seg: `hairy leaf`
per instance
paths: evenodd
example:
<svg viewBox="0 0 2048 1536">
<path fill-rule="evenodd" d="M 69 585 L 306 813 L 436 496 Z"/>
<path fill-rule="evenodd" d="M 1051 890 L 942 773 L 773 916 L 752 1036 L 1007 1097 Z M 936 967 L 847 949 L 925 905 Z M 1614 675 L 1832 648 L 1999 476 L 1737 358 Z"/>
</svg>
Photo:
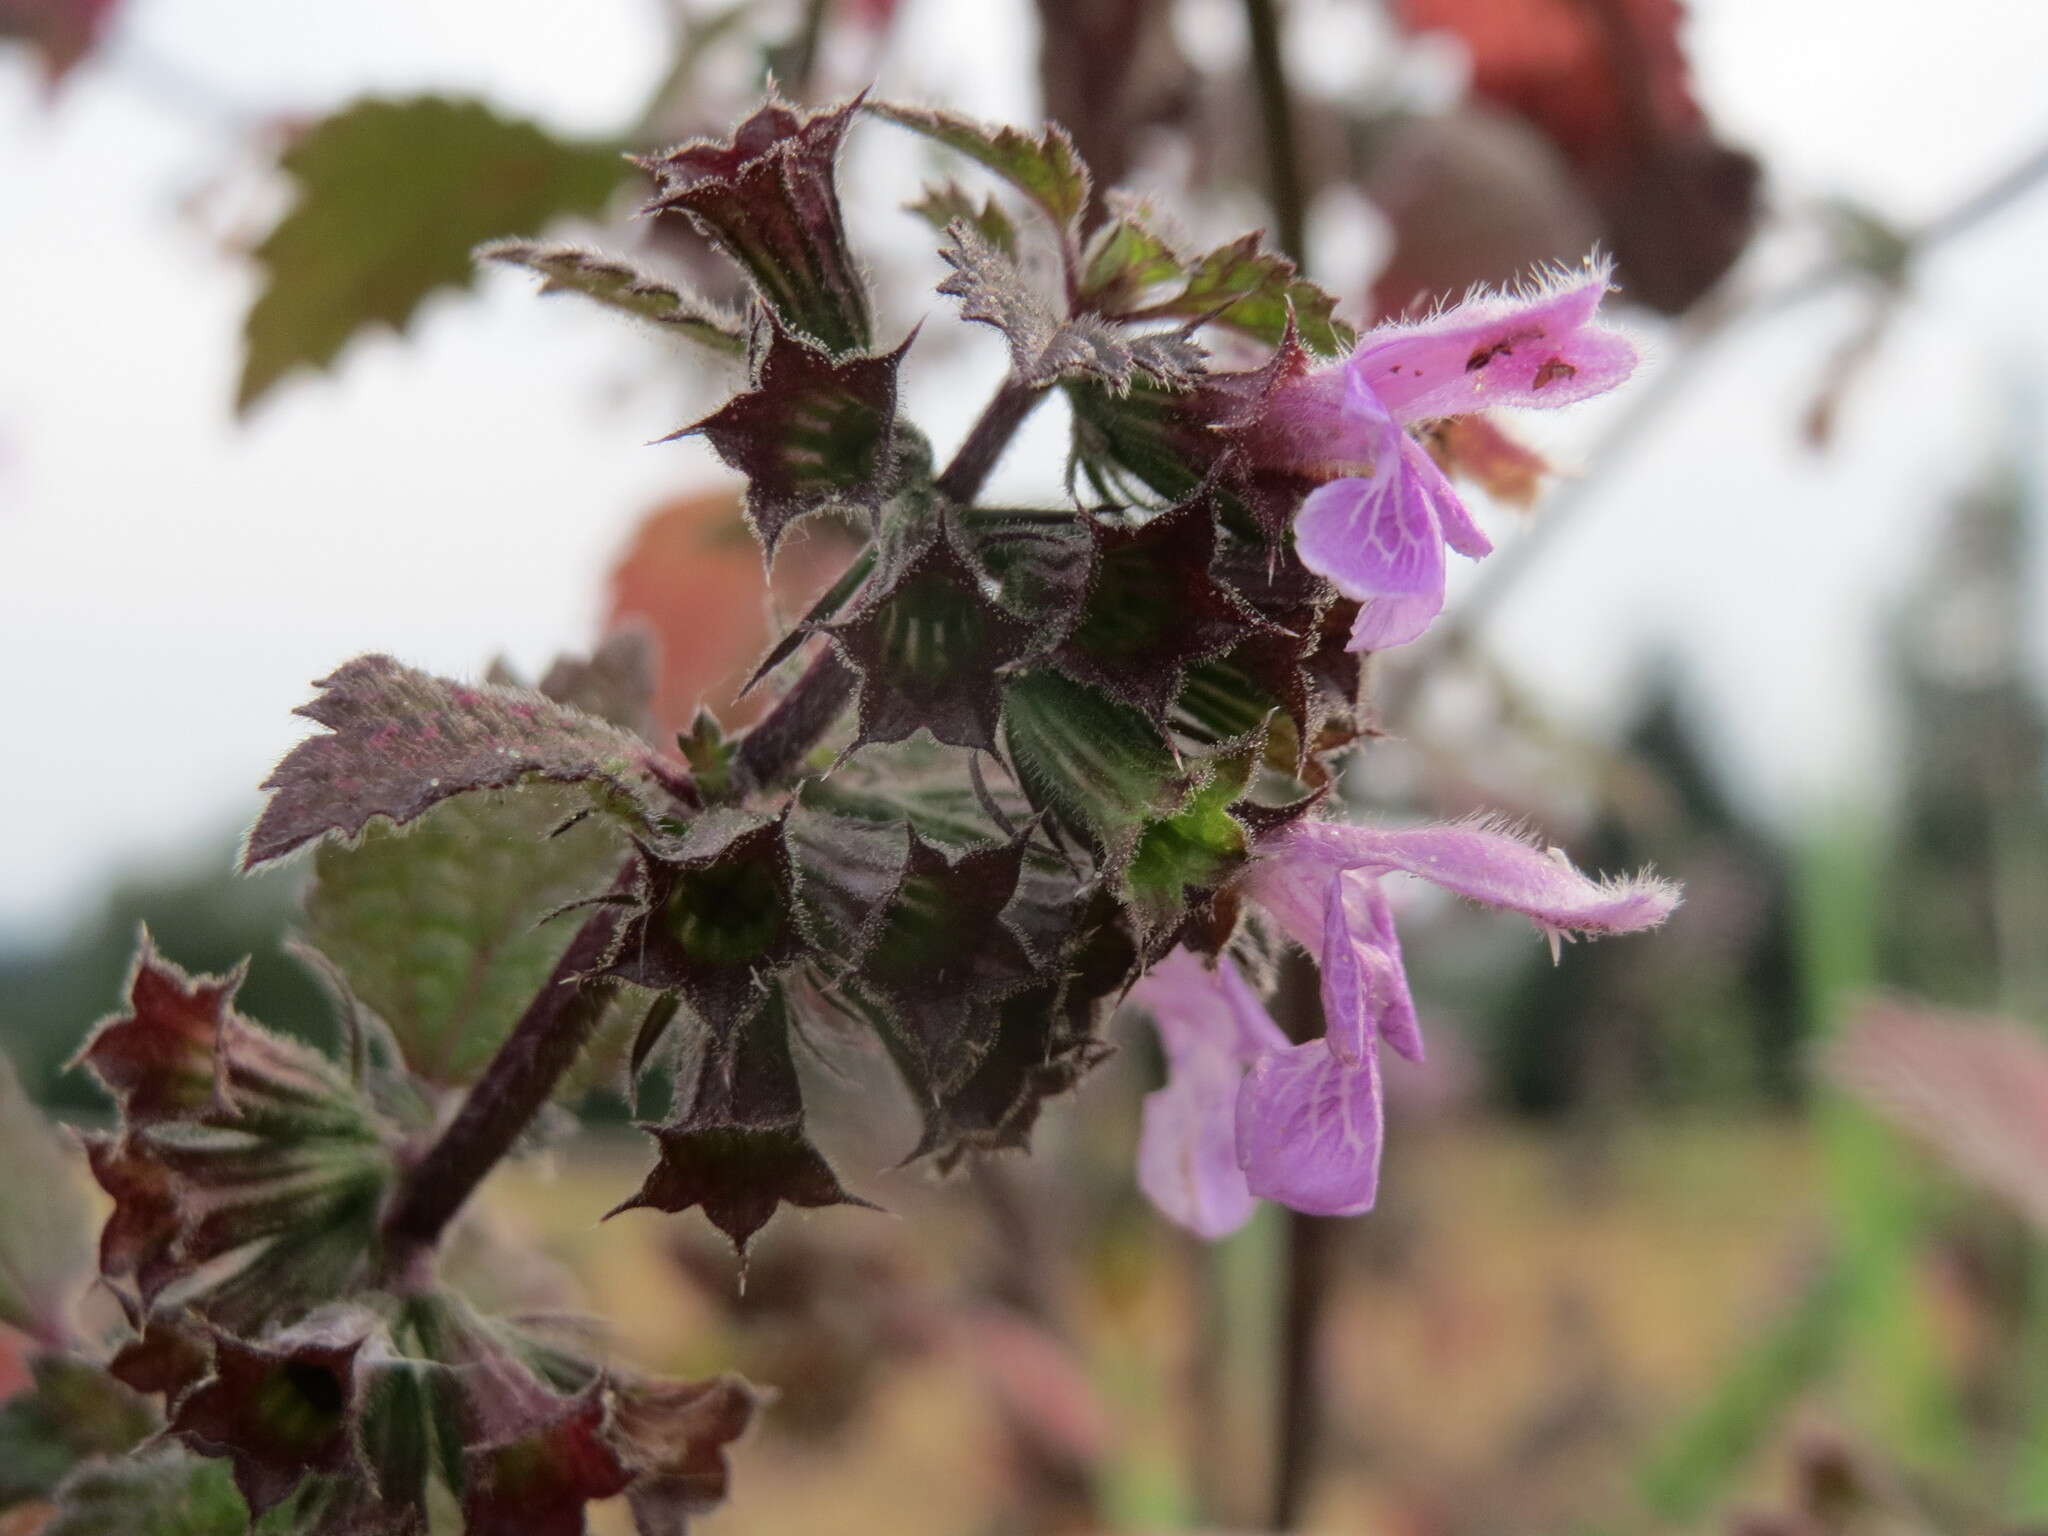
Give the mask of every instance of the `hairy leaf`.
<svg viewBox="0 0 2048 1536">
<path fill-rule="evenodd" d="M 573 246 L 540 244 L 519 240 L 498 240 L 477 247 L 474 257 L 525 268 L 542 275 L 541 293 L 576 293 L 631 317 L 655 324 L 713 350 L 744 357 L 747 334 L 740 318 L 721 307 L 635 269 L 625 261 Z"/>
<path fill-rule="evenodd" d="M 976 160 L 1032 199 L 1062 232 L 1075 228 L 1090 198 L 1090 177 L 1064 128 L 1049 122 L 1036 138 L 1013 127 L 985 125 L 951 112 L 884 103 L 869 103 L 868 111 L 939 142 Z"/>
<path fill-rule="evenodd" d="M 562 214 L 596 215 L 630 170 L 613 147 L 562 141 L 531 122 L 503 117 L 480 102 L 430 97 L 358 101 L 313 126 L 290 143 L 281 162 L 297 193 L 292 207 L 255 251 L 265 280 L 245 323 L 245 358 L 236 402 L 245 411 L 294 367 L 326 367 L 358 330 L 380 323 L 402 328 L 422 300 L 437 287 L 466 287 L 472 280 L 471 250 L 486 239 L 538 229 Z"/>
<path fill-rule="evenodd" d="M 615 826 L 598 818 L 573 819 L 588 801 L 577 789 L 534 784 L 446 801 L 403 828 L 374 824 L 354 844 L 324 843 L 315 856 L 315 880 L 306 897 L 306 937 L 345 974 L 355 995 L 387 1023 L 409 1069 L 439 1086 L 467 1083 L 485 1066 L 576 935 L 580 914 L 564 911 L 607 892 L 630 848 Z"/>
<path fill-rule="evenodd" d="M 1255 231 L 1191 261 L 1179 292 L 1131 312 L 1146 318 L 1207 319 L 1277 345 L 1294 326 L 1309 349 L 1326 357 L 1347 351 L 1356 341 L 1356 331 L 1334 317 L 1336 298 L 1298 276 L 1294 264 L 1282 255 L 1261 249 L 1261 236 Z"/>
<path fill-rule="evenodd" d="M 1140 928 L 1141 942 L 1169 933 L 1179 926 L 1193 900 L 1216 890 L 1244 861 L 1246 846 L 1245 828 L 1229 813 L 1247 783 L 1252 760 L 1247 753 L 1218 764 L 1209 779 L 1172 815 L 1153 822 L 1144 829 L 1121 879 L 1121 893 Z"/>
<path fill-rule="evenodd" d="M 1122 392 L 1141 374 L 1168 388 L 1185 388 L 1200 374 L 1206 354 L 1198 344 L 1178 333 L 1134 335 L 1108 320 L 1085 314 L 1066 319 L 1032 289 L 1013 260 L 986 240 L 966 221 L 955 221 L 939 254 L 954 270 L 937 291 L 959 299 L 963 318 L 992 326 L 1004 335 L 1011 352 L 1013 374 L 1025 385 L 1043 386 L 1069 375 L 1097 379 L 1113 391 Z"/>
<path fill-rule="evenodd" d="M 910 341 L 887 355 L 836 360 L 771 322 L 753 363 L 753 386 L 712 415 L 670 435 L 669 440 L 703 434 L 723 461 L 747 477 L 746 517 L 770 558 L 788 528 L 806 515 L 833 507 L 874 516 L 890 494 L 916 469 L 917 440 L 896 428 L 897 372 Z"/>
<path fill-rule="evenodd" d="M 978 207 L 972 196 L 954 181 L 927 187 L 921 200 L 905 207 L 943 234 L 955 220 L 964 221 L 990 246 L 1012 257 L 1016 254 L 1018 237 L 1016 228 L 1006 212 L 993 196 L 986 197 Z"/>
<path fill-rule="evenodd" d="M 590 1390 L 566 1401 L 558 1413 L 503 1440 L 469 1446 L 464 1450 L 463 1511 L 465 1536 L 584 1536 L 586 1503 L 624 1492 L 633 1478 L 603 1434 L 606 1412 L 602 1391 Z"/>
<path fill-rule="evenodd" d="M 245 1536 L 251 1529 L 248 1511 L 225 1464 L 200 1458 L 166 1445 L 138 1456 L 84 1463 L 58 1490 L 55 1515 L 40 1530 L 39 1536 Z M 273 1528 L 267 1525 L 256 1528 L 265 1536 L 272 1536 Z"/>
<path fill-rule="evenodd" d="M 6 1184 L 0 1191 L 0 1323 L 15 1328 L 47 1348 L 61 1347 L 73 1337 L 71 1309 L 92 1263 L 91 1215 L 76 1179 L 75 1156 L 68 1156 L 38 1109 L 27 1099 L 9 1058 L 0 1054 L 0 1168 L 7 1169 Z"/>
<path fill-rule="evenodd" d="M 762 1403 L 762 1397 L 742 1378 L 729 1374 L 702 1381 L 635 1380 L 620 1384 L 614 1396 L 608 1437 L 635 1476 L 626 1496 L 642 1536 L 663 1536 L 683 1532 L 688 1518 L 710 1511 L 725 1500 L 731 1477 L 725 1447 L 745 1433 Z"/>
<path fill-rule="evenodd" d="M 1071 510 L 1012 509 L 966 507 L 953 509 L 947 529 L 964 558 L 995 585 L 991 598 L 1007 612 L 1034 625 L 1033 654 L 1051 648 L 1073 626 L 1095 571 L 1096 543 L 1087 520 Z"/>
<path fill-rule="evenodd" d="M 1084 259 L 1081 290 L 1083 305 L 1110 314 L 1136 307 L 1140 297 L 1163 284 L 1184 276 L 1183 262 L 1168 243 L 1145 223 L 1142 210 L 1133 206 L 1105 224 L 1092 239 Z"/>
<path fill-rule="evenodd" d="M 47 1353 L 31 1360 L 32 1385 L 0 1404 L 0 1511 L 25 1500 L 46 1498 L 75 1467 L 91 1458 L 123 1455 L 158 1428 L 157 1418 L 145 1401 L 91 1360 L 73 1354 Z"/>
<path fill-rule="evenodd" d="M 872 326 L 865 284 L 848 249 L 834 178 L 834 163 L 857 101 L 807 115 L 779 101 L 770 101 L 738 127 L 727 140 L 698 140 L 638 162 L 656 177 L 660 190 L 646 208 L 649 213 L 682 212 L 748 273 L 763 301 L 788 329 L 813 340 L 828 353 L 842 354 L 870 347 Z"/>
<path fill-rule="evenodd" d="M 274 792 L 249 835 L 242 866 L 248 870 L 325 836 L 354 837 L 379 815 L 401 826 L 448 798 L 468 790 L 505 787 L 530 778 L 583 785 L 595 805 L 644 826 L 653 805 L 688 789 L 681 768 L 661 758 L 647 743 L 596 717 L 522 690 L 452 682 L 407 667 L 387 656 L 369 655 L 353 660 L 317 684 L 323 693 L 295 712 L 329 728 L 289 752 L 262 787 Z"/>
</svg>

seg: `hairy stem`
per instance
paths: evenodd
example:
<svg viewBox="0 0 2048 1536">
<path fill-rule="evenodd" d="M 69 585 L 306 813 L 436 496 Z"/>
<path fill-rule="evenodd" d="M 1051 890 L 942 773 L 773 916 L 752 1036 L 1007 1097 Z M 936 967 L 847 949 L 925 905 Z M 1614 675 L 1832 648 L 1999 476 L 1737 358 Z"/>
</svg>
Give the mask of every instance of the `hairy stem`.
<svg viewBox="0 0 2048 1536">
<path fill-rule="evenodd" d="M 583 1050 L 603 1013 L 611 990 L 580 980 L 583 974 L 604 960 L 621 917 L 614 906 L 599 907 L 586 921 L 443 1132 L 406 1172 L 382 1222 L 385 1278 L 403 1283 L 436 1248 L 447 1226 L 494 1165 L 508 1152 Z M 632 878 L 630 866 L 618 883 L 623 888 Z"/>
<path fill-rule="evenodd" d="M 1283 1272 L 1279 1277 L 1280 1351 L 1276 1434 L 1269 1520 L 1273 1531 L 1298 1530 L 1313 1484 L 1324 1431 L 1325 1407 L 1318 1349 L 1332 1276 L 1333 1219 L 1286 1212 Z M 1306 1041 L 1324 1034 L 1317 965 L 1298 949 L 1283 960 L 1272 1002 L 1275 1019 L 1292 1040 Z"/>
<path fill-rule="evenodd" d="M 1046 393 L 1046 386 L 1028 384 L 1013 376 L 1006 381 L 988 403 L 936 483 L 939 490 L 953 502 L 964 505 L 973 502 L 1012 437 Z"/>
<path fill-rule="evenodd" d="M 1276 0 L 1244 0 L 1253 74 L 1260 110 L 1269 193 L 1274 215 L 1274 236 L 1279 249 L 1299 264 L 1305 259 L 1305 210 L 1291 103 L 1284 73 Z"/>
</svg>

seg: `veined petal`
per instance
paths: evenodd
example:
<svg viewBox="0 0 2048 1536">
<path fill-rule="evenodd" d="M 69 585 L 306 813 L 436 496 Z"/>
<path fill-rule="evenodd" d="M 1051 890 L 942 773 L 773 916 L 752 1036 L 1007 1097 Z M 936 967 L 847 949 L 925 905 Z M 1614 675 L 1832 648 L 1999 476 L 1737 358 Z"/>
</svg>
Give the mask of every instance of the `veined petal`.
<svg viewBox="0 0 2048 1536">
<path fill-rule="evenodd" d="M 1476 560 L 1491 554 L 1494 547 L 1491 541 L 1472 519 L 1460 495 L 1439 466 L 1422 445 L 1404 435 L 1401 448 L 1420 484 L 1426 486 L 1445 542 L 1460 554 Z"/>
<path fill-rule="evenodd" d="M 1372 478 L 1343 478 L 1321 486 L 1304 499 L 1293 523 L 1296 547 L 1305 566 L 1331 580 L 1346 595 L 1360 601 L 1384 595 L 1441 594 L 1444 580 L 1443 536 L 1427 485 L 1401 453 L 1390 454 Z"/>
<path fill-rule="evenodd" d="M 1286 1046 L 1286 1037 L 1228 956 L 1221 956 L 1213 968 L 1182 945 L 1157 962 L 1131 990 L 1131 1001 L 1151 1014 L 1171 1066 L 1177 1071 L 1184 1063 L 1213 1053 L 1241 1065 L 1262 1052 Z"/>
<path fill-rule="evenodd" d="M 1323 941 L 1318 955 L 1326 1035 L 1336 1058 L 1353 1066 L 1372 1050 L 1374 1039 L 1380 1037 L 1409 1060 L 1422 1061 L 1423 1048 L 1388 903 L 1373 876 L 1347 871 L 1330 880 L 1326 896 Z"/>
<path fill-rule="evenodd" d="M 1610 389 L 1627 378 L 1638 362 L 1637 350 L 1624 334 L 1594 322 L 1595 311 L 1609 287 L 1607 268 L 1601 267 L 1550 284 L 1526 296 L 1490 295 L 1465 302 L 1424 321 L 1380 328 L 1364 338 L 1345 364 L 1401 422 L 1460 415 L 1500 406 L 1549 407 L 1574 403 Z"/>
<path fill-rule="evenodd" d="M 1348 1217 L 1370 1209 L 1375 1200 L 1382 1135 L 1382 1105 L 1376 1051 L 1368 1050 L 1354 1066 L 1337 1059 L 1327 1040 L 1318 1040 L 1261 1056 L 1244 1079 L 1237 1098 L 1237 1155 L 1252 1195 L 1276 1200 L 1306 1214 Z"/>
<path fill-rule="evenodd" d="M 1169 1084 L 1145 1096 L 1136 1168 L 1139 1187 L 1163 1215 L 1202 1238 L 1214 1241 L 1236 1230 L 1249 1218 L 1255 1202 L 1237 1158 L 1234 1119 L 1242 1067 L 1218 1053 L 1204 1053 L 1185 1064 L 1176 1064 Z"/>
</svg>

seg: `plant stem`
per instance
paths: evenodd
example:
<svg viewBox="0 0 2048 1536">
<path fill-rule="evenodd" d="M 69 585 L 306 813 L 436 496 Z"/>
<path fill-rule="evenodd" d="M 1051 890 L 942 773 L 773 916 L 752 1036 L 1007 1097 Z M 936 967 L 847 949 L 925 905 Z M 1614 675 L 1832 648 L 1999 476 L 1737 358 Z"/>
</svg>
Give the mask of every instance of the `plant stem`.
<svg viewBox="0 0 2048 1536">
<path fill-rule="evenodd" d="M 1273 207 L 1276 242 L 1280 249 L 1299 264 L 1305 257 L 1305 212 L 1290 98 L 1286 84 L 1275 0 L 1244 0 L 1253 75 L 1261 114 L 1269 197 Z"/>
<path fill-rule="evenodd" d="M 589 1040 L 610 998 L 610 989 L 582 981 L 582 974 L 601 963 L 614 938 L 620 914 L 613 906 L 599 907 L 585 922 L 445 1129 L 404 1175 L 382 1222 L 386 1281 L 405 1284 L 433 1252 L 450 1221 L 536 1115 Z M 631 878 L 630 865 L 616 888 L 623 888 Z"/>
<path fill-rule="evenodd" d="M 1276 1405 L 1276 1440 L 1270 1515 L 1271 1528 L 1279 1533 L 1298 1529 L 1314 1479 L 1318 1451 L 1323 1438 L 1324 1403 L 1318 1349 L 1332 1271 L 1332 1220 L 1288 1211 L 1285 1231 L 1284 1272 L 1280 1278 L 1280 1367 Z M 1317 967 L 1304 952 L 1294 951 L 1283 961 L 1272 1003 L 1275 1019 L 1293 1040 L 1305 1041 L 1324 1034 Z"/>
<path fill-rule="evenodd" d="M 937 479 L 937 487 L 947 498 L 962 506 L 974 501 L 1004 449 L 1024 421 L 1046 393 L 1046 386 L 1028 384 L 1014 376 L 1007 378 L 976 421 L 950 463 Z"/>
</svg>

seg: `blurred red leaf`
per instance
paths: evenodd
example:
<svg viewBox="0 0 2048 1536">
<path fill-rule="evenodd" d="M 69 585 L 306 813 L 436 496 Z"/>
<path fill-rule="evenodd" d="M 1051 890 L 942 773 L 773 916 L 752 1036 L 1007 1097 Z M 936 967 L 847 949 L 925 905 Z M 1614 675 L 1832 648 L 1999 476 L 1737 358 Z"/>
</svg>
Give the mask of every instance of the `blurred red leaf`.
<svg viewBox="0 0 2048 1536">
<path fill-rule="evenodd" d="M 736 703 L 733 696 L 781 630 L 773 613 L 801 614 L 845 564 L 850 546 L 826 521 L 814 521 L 803 535 L 790 538 L 777 558 L 772 583 L 764 583 L 758 545 L 742 519 L 740 493 L 733 487 L 681 496 L 657 506 L 641 524 L 612 573 L 608 623 L 615 627 L 631 622 L 646 625 L 658 645 L 653 713 L 657 741 L 688 726 L 701 703 L 729 726 L 750 721 L 773 695 L 768 690 Z"/>
</svg>

